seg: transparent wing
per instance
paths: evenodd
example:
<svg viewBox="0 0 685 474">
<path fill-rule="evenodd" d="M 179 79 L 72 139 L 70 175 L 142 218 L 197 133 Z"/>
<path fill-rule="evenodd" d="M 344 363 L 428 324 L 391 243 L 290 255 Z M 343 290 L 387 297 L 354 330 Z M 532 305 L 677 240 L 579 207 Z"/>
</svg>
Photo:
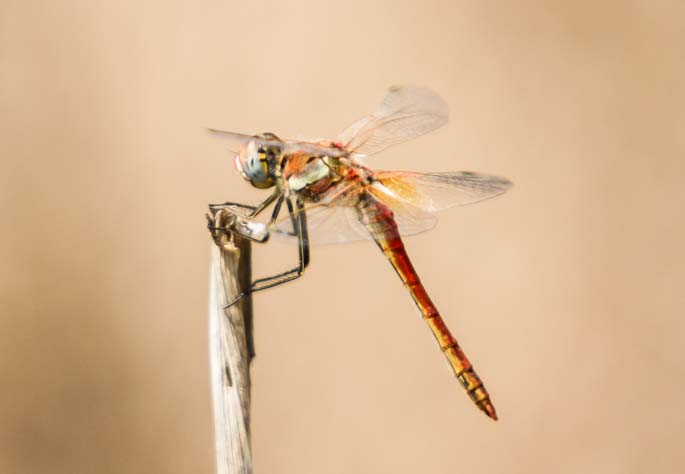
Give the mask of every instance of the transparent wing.
<svg viewBox="0 0 685 474">
<path fill-rule="evenodd" d="M 322 245 L 342 243 L 372 239 L 365 227 L 358 221 L 355 207 L 339 206 L 334 205 L 328 206 L 315 206 L 305 208 L 309 241 L 313 245 Z M 271 231 L 271 237 L 280 240 L 291 240 L 294 236 L 290 216 L 278 219 Z"/>
<path fill-rule="evenodd" d="M 445 124 L 448 119 L 448 108 L 445 102 L 436 94 L 429 89 L 413 86 L 397 86 L 390 89 L 375 112 L 359 120 L 348 127 L 339 135 L 339 140 L 349 152 L 364 155 L 372 155 L 392 146 L 420 136 L 438 128 Z"/>
<path fill-rule="evenodd" d="M 343 243 L 374 239 L 362 222 L 360 222 L 356 208 L 347 200 L 344 205 L 336 205 L 335 201 L 328 205 L 314 205 L 305 207 L 309 240 L 311 245 L 321 245 Z M 394 214 L 394 218 L 402 236 L 415 235 L 431 229 L 437 224 L 437 217 L 433 214 L 411 204 L 379 190 L 376 185 L 367 187 L 367 191 L 390 207 Z M 291 218 L 287 216 L 276 221 L 271 231 L 271 236 L 277 240 L 290 239 L 294 237 Z"/>
<path fill-rule="evenodd" d="M 235 152 L 238 148 L 247 145 L 251 140 L 262 146 L 275 146 L 281 148 L 282 152 L 293 153 L 305 153 L 315 155 L 323 155 L 333 157 L 341 157 L 350 155 L 347 151 L 328 144 L 324 140 L 318 143 L 314 141 L 303 141 L 256 137 L 256 136 L 214 129 L 208 129 L 211 135 L 224 140 L 236 147 Z"/>
<path fill-rule="evenodd" d="M 430 213 L 440 211 L 455 206 L 470 204 L 494 197 L 503 193 L 512 186 L 511 182 L 505 178 L 472 172 L 447 172 L 425 173 L 406 171 L 376 171 L 373 176 L 379 184 L 378 188 L 393 200 L 408 204 Z M 393 203 L 387 203 L 393 208 Z"/>
<path fill-rule="evenodd" d="M 494 197 L 503 193 L 513 185 L 510 181 L 501 177 L 470 172 L 448 172 L 426 173 L 403 171 L 375 171 L 373 184 L 357 188 L 347 188 L 347 192 L 339 192 L 336 198 L 326 200 L 326 204 L 316 204 L 305 207 L 310 244 L 330 244 L 372 239 L 364 225 L 359 221 L 355 205 L 362 192 L 367 192 L 385 204 L 392 210 L 401 235 L 406 236 L 414 235 L 432 229 L 437 223 L 436 212 L 455 206 L 471 204 Z M 293 227 L 290 217 L 286 215 L 275 222 L 270 234 L 277 239 L 293 237 Z"/>
</svg>

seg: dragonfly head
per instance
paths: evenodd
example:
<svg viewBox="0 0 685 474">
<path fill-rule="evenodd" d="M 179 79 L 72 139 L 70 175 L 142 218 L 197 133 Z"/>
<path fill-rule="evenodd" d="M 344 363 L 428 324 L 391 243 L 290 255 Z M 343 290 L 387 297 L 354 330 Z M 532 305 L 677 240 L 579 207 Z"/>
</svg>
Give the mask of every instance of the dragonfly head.
<svg viewBox="0 0 685 474">
<path fill-rule="evenodd" d="M 270 188 L 276 184 L 276 173 L 281 153 L 281 149 L 275 144 L 265 143 L 265 141 L 276 141 L 280 139 L 273 134 L 267 132 L 257 136 L 241 148 L 240 152 L 235 156 L 234 163 L 237 170 L 243 178 L 250 182 L 253 186 L 261 189 Z"/>
</svg>

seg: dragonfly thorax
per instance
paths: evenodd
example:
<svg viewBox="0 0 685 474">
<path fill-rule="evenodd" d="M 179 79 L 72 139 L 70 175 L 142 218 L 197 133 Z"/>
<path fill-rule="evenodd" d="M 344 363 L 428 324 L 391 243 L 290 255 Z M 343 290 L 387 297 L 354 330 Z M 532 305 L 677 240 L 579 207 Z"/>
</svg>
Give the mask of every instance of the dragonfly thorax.
<svg viewBox="0 0 685 474">
<path fill-rule="evenodd" d="M 343 179 L 349 160 L 327 156 L 317 156 L 304 153 L 286 154 L 283 159 L 281 177 L 285 185 L 292 192 L 297 193 L 303 200 L 318 202 L 323 196 L 327 190 Z"/>
<path fill-rule="evenodd" d="M 278 146 L 261 144 L 256 140 L 250 140 L 240 151 L 235 157 L 234 162 L 236 168 L 240 175 L 254 186 L 261 189 L 272 187 L 276 184 L 278 165 L 282 152 Z M 267 132 L 256 136 L 256 138 L 271 140 L 278 140 L 277 136 Z"/>
</svg>

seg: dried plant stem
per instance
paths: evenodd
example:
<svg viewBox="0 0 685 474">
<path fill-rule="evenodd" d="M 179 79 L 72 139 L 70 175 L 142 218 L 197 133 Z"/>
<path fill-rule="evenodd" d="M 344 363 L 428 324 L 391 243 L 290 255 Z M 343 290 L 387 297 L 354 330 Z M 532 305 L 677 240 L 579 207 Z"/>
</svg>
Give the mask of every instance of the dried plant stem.
<svg viewBox="0 0 685 474">
<path fill-rule="evenodd" d="M 242 298 L 239 303 L 227 307 L 228 302 L 236 300 L 240 294 L 248 289 L 251 283 L 251 241 L 230 230 L 213 230 L 213 237 L 210 282 L 209 309 L 209 335 L 210 363 L 216 450 L 217 474 L 252 474 L 252 461 L 250 443 L 250 402 L 251 396 L 250 363 L 254 355 L 252 332 L 252 302 L 249 295 Z M 210 223 L 221 229 L 225 227 L 229 217 L 236 218 L 225 210 L 209 210 L 213 213 L 207 217 Z"/>
</svg>

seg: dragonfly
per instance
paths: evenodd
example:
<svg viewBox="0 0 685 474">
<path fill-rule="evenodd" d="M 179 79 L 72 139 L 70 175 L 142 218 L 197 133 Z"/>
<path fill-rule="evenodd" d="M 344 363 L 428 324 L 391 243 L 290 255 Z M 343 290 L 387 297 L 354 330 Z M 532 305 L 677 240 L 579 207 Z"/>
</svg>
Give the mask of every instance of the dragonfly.
<svg viewBox="0 0 685 474">
<path fill-rule="evenodd" d="M 384 171 L 366 166 L 366 159 L 396 145 L 416 138 L 441 127 L 448 121 L 448 107 L 444 100 L 432 90 L 416 86 L 396 86 L 390 88 L 375 110 L 344 129 L 335 140 L 322 139 L 312 140 L 282 139 L 270 132 L 252 135 L 210 129 L 211 133 L 230 140 L 239 146 L 233 159 L 237 172 L 255 188 L 272 190 L 268 197 L 256 207 L 234 202 L 210 205 L 212 209 L 228 208 L 253 219 L 272 206 L 265 232 L 253 235 L 251 239 L 263 242 L 274 236 L 297 241 L 297 265 L 286 271 L 253 281 L 250 288 L 237 298 L 300 278 L 310 263 L 310 244 L 373 240 L 387 258 L 413 299 L 455 374 L 472 401 L 490 418 L 497 420 L 497 414 L 489 393 L 427 292 L 410 260 L 402 238 L 432 229 L 437 223 L 436 213 L 448 208 L 478 202 L 504 193 L 513 183 L 502 177 L 466 171 L 450 172 Z M 287 210 L 281 217 L 284 203 Z"/>
</svg>

